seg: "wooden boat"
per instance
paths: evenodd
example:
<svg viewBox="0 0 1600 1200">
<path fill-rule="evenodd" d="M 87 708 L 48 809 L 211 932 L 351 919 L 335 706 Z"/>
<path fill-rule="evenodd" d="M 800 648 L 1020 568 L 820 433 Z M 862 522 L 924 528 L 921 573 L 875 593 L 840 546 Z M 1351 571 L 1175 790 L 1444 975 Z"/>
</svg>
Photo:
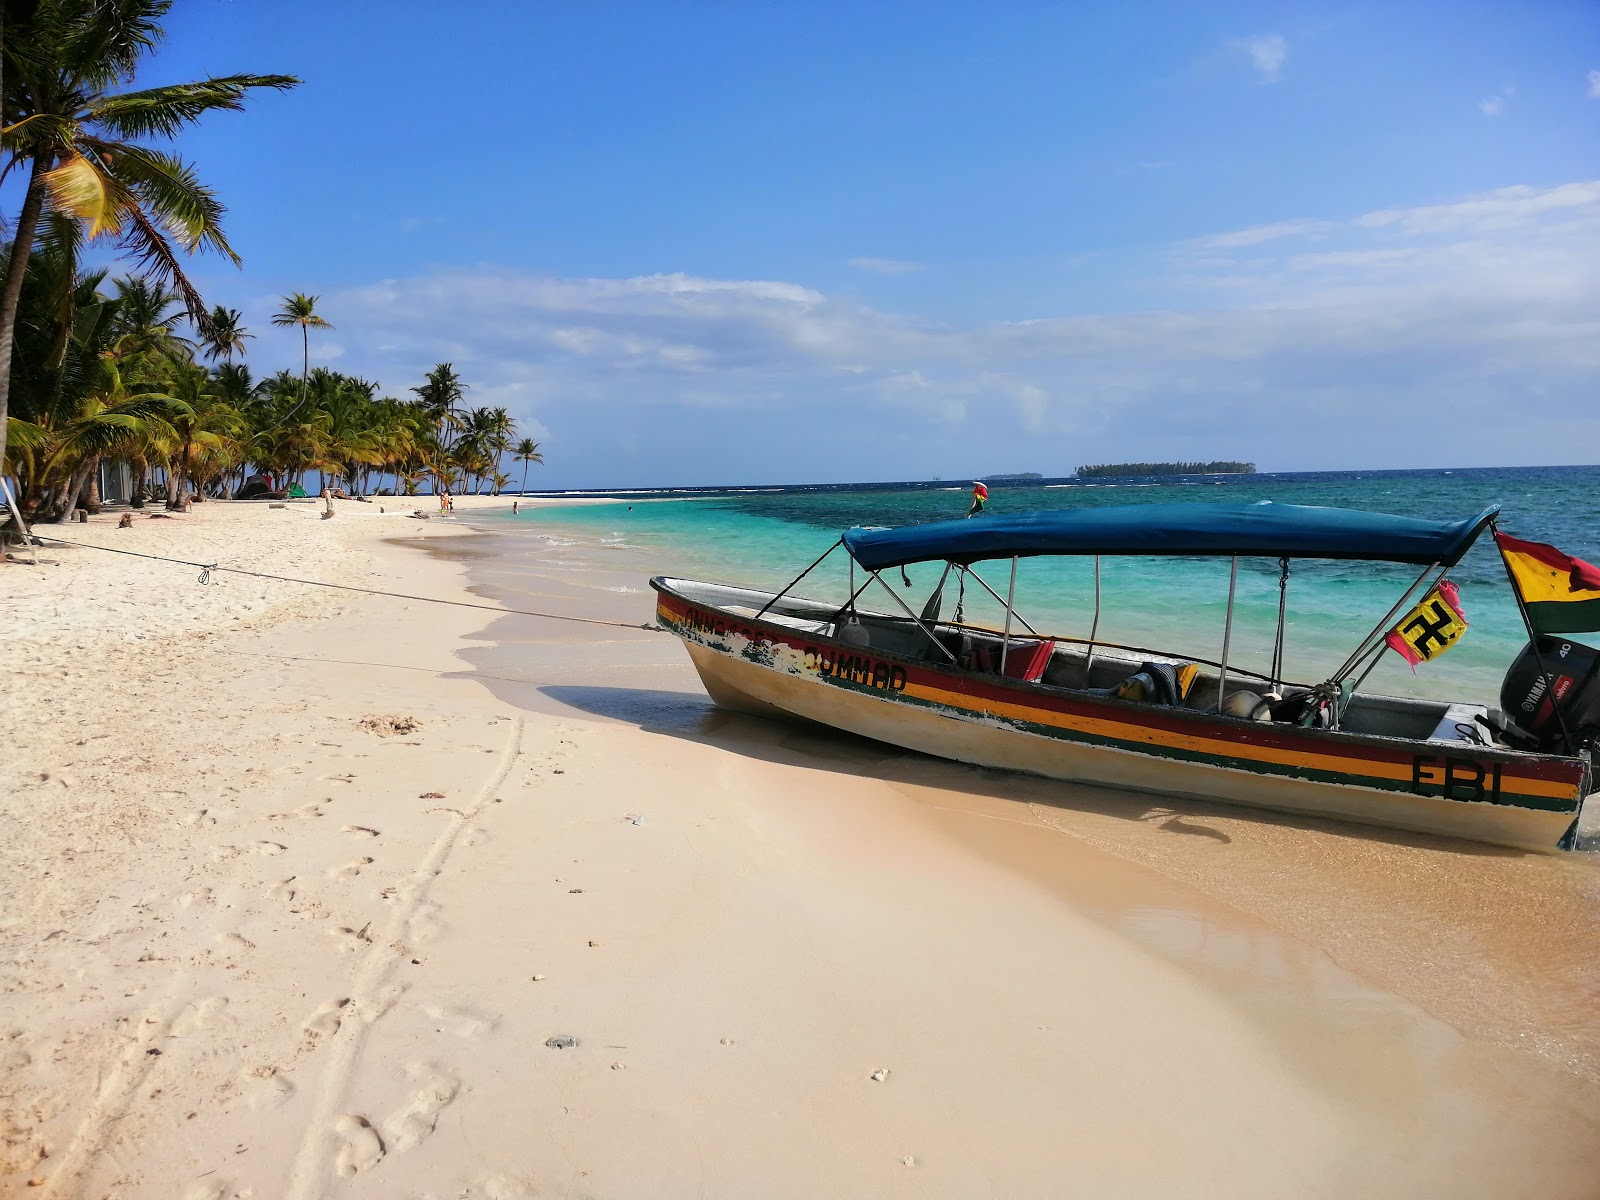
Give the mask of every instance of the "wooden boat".
<svg viewBox="0 0 1600 1200">
<path fill-rule="evenodd" d="M 937 757 L 1060 779 L 1346 820 L 1541 850 L 1570 845 L 1590 783 L 1593 730 L 1530 748 L 1528 733 L 1486 706 L 1364 694 L 1355 689 L 1381 653 L 1387 627 L 1420 590 L 1425 599 L 1496 516 L 1496 508 L 1464 521 L 1445 522 L 1297 505 L 1165 504 L 985 517 L 892 529 L 851 529 L 836 544 L 865 575 L 845 606 L 791 594 L 827 554 L 780 593 L 670 577 L 655 577 L 659 623 L 682 639 L 712 699 L 730 708 L 806 719 Z M 1328 557 L 1420 565 L 1416 582 L 1327 682 L 1298 685 L 1228 664 L 1235 592 L 1231 582 L 1221 661 L 1097 642 L 1099 555 L 1223 556 L 1256 557 L 1280 559 L 1285 585 L 1293 560 Z M 1013 606 L 1017 559 L 1037 555 L 1091 555 L 1096 557 L 1096 626 L 1087 638 L 1043 637 L 1023 620 Z M 942 593 L 949 577 L 984 588 L 1005 606 L 1004 629 L 988 629 L 940 616 Z M 944 563 L 944 577 L 919 616 L 878 574 L 918 562 Z M 1547 672 L 1534 642 L 1517 663 L 1535 654 L 1541 690 L 1573 702 L 1579 689 Z M 1011 586 L 1004 598 L 972 568 L 986 560 L 1010 560 Z M 899 613 L 863 611 L 857 601 L 874 583 L 895 600 Z M 1281 602 L 1273 664 L 1281 663 L 1285 611 Z"/>
</svg>

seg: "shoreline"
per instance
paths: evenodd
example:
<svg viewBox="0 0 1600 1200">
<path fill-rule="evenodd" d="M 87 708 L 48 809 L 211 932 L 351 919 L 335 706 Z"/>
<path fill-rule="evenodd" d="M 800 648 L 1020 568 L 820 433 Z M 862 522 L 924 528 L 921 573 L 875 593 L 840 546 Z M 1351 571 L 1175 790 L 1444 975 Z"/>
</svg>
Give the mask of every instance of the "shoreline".
<svg viewBox="0 0 1600 1200">
<path fill-rule="evenodd" d="M 1039 782 L 985 773 L 712 710 L 673 639 L 221 576 L 208 588 L 166 563 L 89 569 L 80 550 L 12 604 L 7 641 L 27 687 L 10 691 L 3 734 L 24 752 L 5 772 L 5 987 L 12 1012 L 0 1046 L 1 1188 L 40 1180 L 33 1194 L 147 1196 L 443 1195 L 1058 1194 L 1062 1178 L 1095 1193 L 1410 1195 L 1445 1182 L 1461 1195 L 1587 1195 L 1600 1116 L 1593 1031 L 1505 991 L 1543 961 L 1496 939 L 1495 906 L 1533 902 L 1539 922 L 1516 936 L 1569 938 L 1575 897 L 1532 860 L 1494 858 L 1473 912 L 1457 912 L 1478 857 L 1184 807 L 1130 821 L 1126 796 L 1081 796 L 1062 809 Z M 556 552 L 519 565 L 484 557 L 493 543 L 463 521 L 352 521 L 323 522 L 288 509 L 148 523 L 152 542 L 249 563 L 294 559 L 304 576 L 494 604 L 513 586 L 555 611 L 629 615 L 647 601 L 626 554 L 577 570 Z M 1553 991 L 1594 982 L 1586 940 L 1563 948 Z M 1397 982 L 1407 952 L 1445 942 Z M 1472 1025 L 1475 993 L 1501 1016 Z"/>
</svg>

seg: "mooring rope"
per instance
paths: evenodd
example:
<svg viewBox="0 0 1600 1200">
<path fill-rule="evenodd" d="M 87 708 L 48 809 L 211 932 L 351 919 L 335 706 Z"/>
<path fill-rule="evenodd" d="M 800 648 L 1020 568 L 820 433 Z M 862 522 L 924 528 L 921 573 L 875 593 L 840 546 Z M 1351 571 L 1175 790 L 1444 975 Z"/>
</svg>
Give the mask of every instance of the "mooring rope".
<svg viewBox="0 0 1600 1200">
<path fill-rule="evenodd" d="M 216 562 L 206 563 L 73 541 L 34 531 L 36 541 L 54 543 L 197 568 L 200 572 L 197 582 L 202 585 L 210 584 L 212 573 L 222 572 L 263 579 L 427 603 L 631 630 L 665 632 L 662 627 L 653 623 L 636 624 L 433 597 L 282 575 L 222 565 Z"/>
</svg>

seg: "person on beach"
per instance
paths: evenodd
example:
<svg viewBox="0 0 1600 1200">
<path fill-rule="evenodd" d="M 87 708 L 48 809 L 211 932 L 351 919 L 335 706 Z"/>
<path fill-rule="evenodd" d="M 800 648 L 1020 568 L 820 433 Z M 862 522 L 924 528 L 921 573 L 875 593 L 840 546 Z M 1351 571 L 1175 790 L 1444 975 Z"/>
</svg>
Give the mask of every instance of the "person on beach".
<svg viewBox="0 0 1600 1200">
<path fill-rule="evenodd" d="M 513 515 L 517 515 L 519 510 L 519 501 L 514 500 L 513 505 Z"/>
</svg>

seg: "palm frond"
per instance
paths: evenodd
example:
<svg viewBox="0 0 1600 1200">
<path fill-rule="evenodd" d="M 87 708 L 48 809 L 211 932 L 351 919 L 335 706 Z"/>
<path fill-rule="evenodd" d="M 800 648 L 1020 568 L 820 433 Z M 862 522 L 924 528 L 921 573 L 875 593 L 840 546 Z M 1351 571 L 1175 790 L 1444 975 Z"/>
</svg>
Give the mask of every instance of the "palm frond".
<svg viewBox="0 0 1600 1200">
<path fill-rule="evenodd" d="M 102 88 L 120 79 L 131 78 L 140 57 L 156 47 L 164 37 L 160 21 L 171 7 L 171 0 L 102 0 L 91 4 L 56 1 L 39 5 L 51 28 L 48 34 L 58 42 L 55 52 L 65 75 Z"/>
<path fill-rule="evenodd" d="M 169 241 L 142 210 L 135 206 L 127 212 L 127 228 L 122 239 L 122 248 L 135 257 L 146 274 L 159 282 L 172 284 L 180 296 L 191 319 L 202 336 L 210 336 L 213 329 L 210 314 L 199 292 L 185 274 Z"/>
<path fill-rule="evenodd" d="M 88 236 L 92 239 L 108 233 L 115 235 L 123 232 L 123 218 L 132 198 L 121 184 L 98 164 L 82 154 L 72 153 L 43 177 L 52 202 L 56 208 L 88 224 Z"/>
<path fill-rule="evenodd" d="M 111 143 L 86 137 L 80 141 L 95 152 L 97 157 L 109 164 L 110 172 L 178 239 L 184 250 L 192 253 L 204 246 L 217 251 L 239 266 L 242 262 L 228 243 L 220 225 L 226 209 L 200 181 L 194 169 L 178 157 L 131 144 Z"/>
<path fill-rule="evenodd" d="M 202 81 L 159 87 L 101 97 L 88 107 L 84 118 L 100 125 L 119 138 L 171 138 L 210 111 L 242 111 L 247 93 L 253 88 L 290 89 L 302 82 L 297 77 L 286 75 L 241 75 L 208 78 Z"/>
<path fill-rule="evenodd" d="M 15 417 L 8 416 L 6 422 L 8 454 L 11 450 L 31 451 L 43 448 L 49 443 L 49 432 L 37 424 Z"/>
</svg>

